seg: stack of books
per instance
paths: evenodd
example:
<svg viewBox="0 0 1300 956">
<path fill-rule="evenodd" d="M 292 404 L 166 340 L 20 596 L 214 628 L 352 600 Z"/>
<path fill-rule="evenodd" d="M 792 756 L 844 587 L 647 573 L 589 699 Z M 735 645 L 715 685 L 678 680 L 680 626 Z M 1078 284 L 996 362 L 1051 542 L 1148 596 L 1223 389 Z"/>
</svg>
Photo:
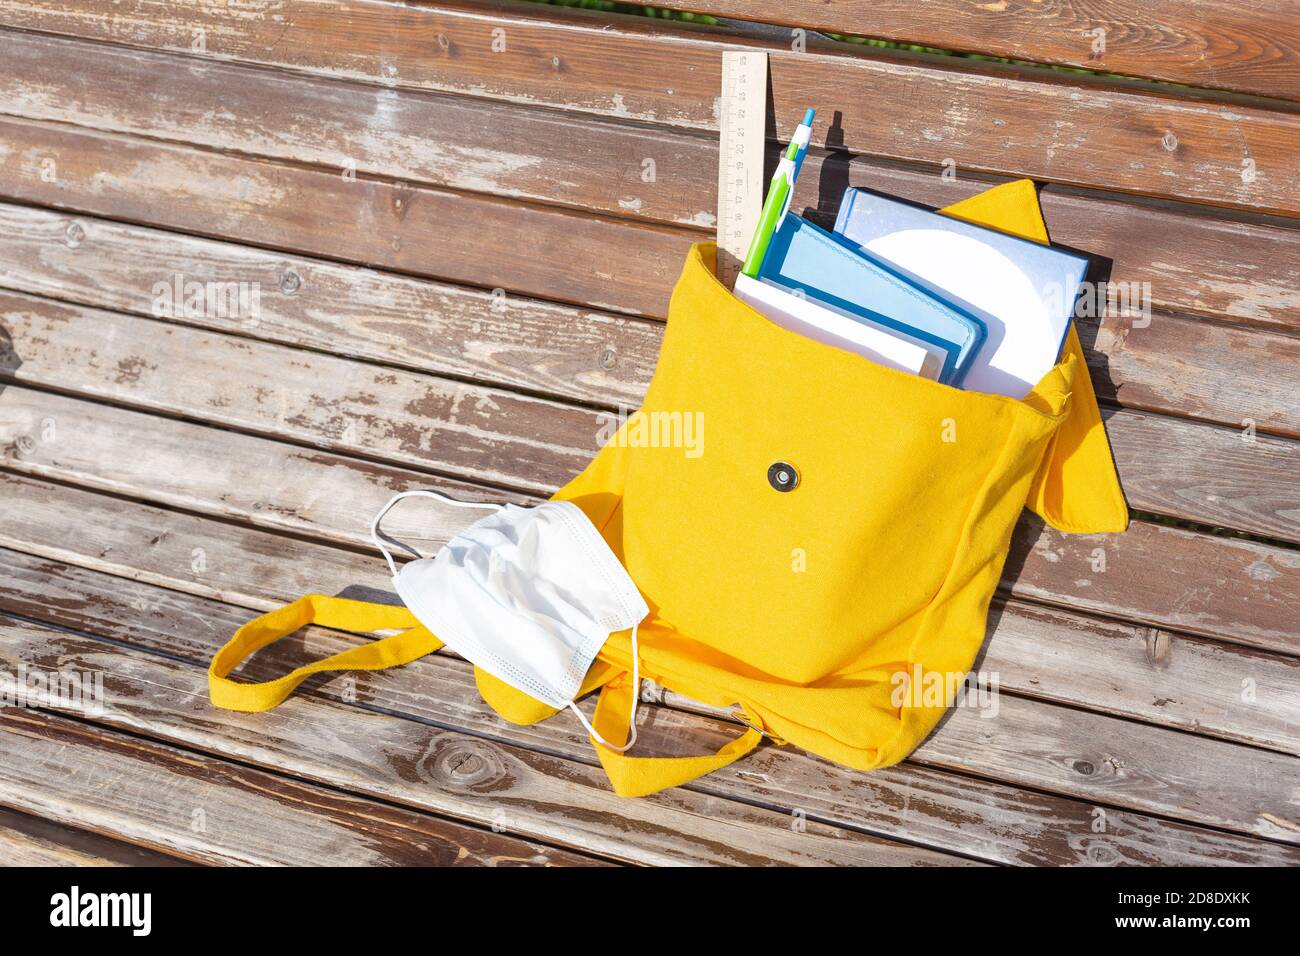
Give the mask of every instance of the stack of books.
<svg viewBox="0 0 1300 956">
<path fill-rule="evenodd" d="M 774 175 L 749 252 L 734 289 L 736 295 L 775 323 L 830 345 L 858 353 L 875 362 L 959 388 L 1022 399 L 1059 359 L 1088 263 L 1085 257 L 965 222 L 880 194 L 851 187 L 845 192 L 833 233 L 789 212 L 790 193 L 810 137 L 812 114 L 809 110 Z"/>
</svg>

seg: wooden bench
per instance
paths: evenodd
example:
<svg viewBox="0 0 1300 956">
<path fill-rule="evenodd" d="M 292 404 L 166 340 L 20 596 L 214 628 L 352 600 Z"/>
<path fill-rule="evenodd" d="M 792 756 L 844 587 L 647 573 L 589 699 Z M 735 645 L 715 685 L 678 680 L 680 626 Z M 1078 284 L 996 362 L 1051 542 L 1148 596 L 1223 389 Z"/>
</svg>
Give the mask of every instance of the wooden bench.
<svg viewBox="0 0 1300 956">
<path fill-rule="evenodd" d="M 40 708 L 0 708 L 0 859 L 119 863 L 172 859 L 210 863 L 1240 864 L 1300 862 L 1300 626 L 1300 23 L 1249 0 L 1032 4 L 690 0 L 660 4 L 725 18 L 717 27 L 529 4 L 328 0 L 238 5 L 202 0 L 65 0 L 39 5 L 0 2 L 0 665 L 103 675 L 103 707 L 88 714 Z M 1153 315 L 1112 313 L 1081 328 L 1134 521 L 1123 536 L 1068 536 L 1022 521 L 979 665 L 1001 677 L 998 719 L 958 708 L 904 765 L 866 775 L 789 748 L 769 747 L 687 788 L 632 802 L 612 795 L 578 722 L 564 715 L 527 729 L 504 723 L 479 700 L 467 663 L 442 653 L 394 671 L 313 681 L 276 713 L 246 716 L 209 707 L 204 670 L 211 653 L 248 617 L 309 591 L 363 595 L 386 589 L 387 574 L 367 540 L 367 520 L 397 488 L 432 486 L 463 497 L 530 502 L 545 497 L 591 459 L 604 416 L 639 402 L 654 366 L 669 291 L 689 244 L 712 236 L 721 51 L 742 45 L 770 51 L 773 154 L 809 103 L 823 115 L 794 203 L 824 216 L 850 183 L 941 206 L 1013 177 L 1035 178 L 1054 242 L 1093 255 L 1102 279 L 1148 286 Z M 642 714 L 645 752 L 701 752 L 735 731 L 726 717 L 662 691 Z M 316 628 L 261 655 L 244 673 L 265 676 L 353 641 Z M 818 29 L 1089 70 L 1124 78 L 820 39 Z M 394 515 L 393 532 L 434 547 L 465 524 L 462 511 Z M 176 283 L 234 283 L 247 307 L 172 308 Z"/>
</svg>

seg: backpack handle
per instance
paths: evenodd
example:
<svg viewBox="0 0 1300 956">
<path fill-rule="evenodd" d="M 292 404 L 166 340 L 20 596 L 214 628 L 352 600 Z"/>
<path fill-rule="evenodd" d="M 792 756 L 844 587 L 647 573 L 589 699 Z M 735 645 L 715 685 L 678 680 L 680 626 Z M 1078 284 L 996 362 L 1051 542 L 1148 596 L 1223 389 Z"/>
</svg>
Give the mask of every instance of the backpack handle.
<svg viewBox="0 0 1300 956">
<path fill-rule="evenodd" d="M 601 745 L 593 738 L 593 745 L 616 794 L 626 797 L 646 796 L 666 789 L 683 785 L 726 766 L 755 749 L 764 735 L 756 726 L 750 726 L 741 736 L 729 742 L 713 754 L 687 757 L 632 757 Z M 621 744 L 626 740 L 633 703 L 638 689 L 630 680 L 626 671 L 602 687 L 593 718 L 593 725 L 603 737 Z"/>
<path fill-rule="evenodd" d="M 407 663 L 444 646 L 406 607 L 378 604 L 311 593 L 243 624 L 214 656 L 209 667 L 209 691 L 211 702 L 219 708 L 248 712 L 266 711 L 277 706 L 306 678 L 317 671 L 376 670 Z M 239 683 L 226 676 L 248 656 L 309 624 L 358 633 L 405 627 L 401 633 L 360 645 L 303 666 L 279 678 L 256 683 Z"/>
</svg>

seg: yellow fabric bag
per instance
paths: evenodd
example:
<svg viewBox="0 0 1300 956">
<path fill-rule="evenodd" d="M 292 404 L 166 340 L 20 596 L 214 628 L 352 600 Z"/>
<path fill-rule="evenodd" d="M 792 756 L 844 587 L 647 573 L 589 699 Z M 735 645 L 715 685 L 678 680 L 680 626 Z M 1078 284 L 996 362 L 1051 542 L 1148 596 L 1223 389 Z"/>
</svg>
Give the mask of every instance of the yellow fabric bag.
<svg viewBox="0 0 1300 956">
<path fill-rule="evenodd" d="M 1071 329 L 1061 360 L 1024 400 L 964 391 L 886 368 L 779 328 L 734 298 L 715 277 L 713 244 L 693 246 L 674 292 L 658 365 L 644 404 L 577 478 L 554 495 L 579 505 L 624 564 L 652 610 L 639 629 L 641 674 L 669 689 L 712 706 L 739 707 L 750 728 L 715 754 L 683 758 L 629 757 L 592 742 L 617 793 L 647 795 L 718 769 L 751 751 L 765 734 L 863 771 L 896 763 L 913 750 L 942 716 L 983 641 L 989 602 L 998 582 L 1017 518 L 1026 504 L 1056 528 L 1073 532 L 1123 531 L 1127 512 L 1077 336 Z M 275 706 L 308 672 L 343 667 L 380 667 L 412 659 L 439 642 L 398 610 L 356 603 L 321 605 L 347 630 L 411 625 L 410 630 L 259 685 L 237 684 L 226 676 L 242 657 L 310 619 L 323 598 L 312 596 L 246 625 L 214 659 L 209 677 L 214 704 L 248 711 Z M 602 688 L 592 723 L 615 745 L 624 742 L 633 694 L 629 632 L 611 635 L 582 689 Z M 989 190 L 944 212 L 1044 243 L 1047 238 L 1032 182 L 1020 181 Z M 556 712 L 479 669 L 475 678 L 485 700 L 509 721 L 531 724 Z M 664 445 L 687 416 L 703 425 L 698 449 Z M 777 462 L 792 467 L 799 479 L 792 490 L 778 490 L 768 471 Z M 922 687 L 938 676 L 941 699 L 906 692 L 920 674 Z"/>
</svg>

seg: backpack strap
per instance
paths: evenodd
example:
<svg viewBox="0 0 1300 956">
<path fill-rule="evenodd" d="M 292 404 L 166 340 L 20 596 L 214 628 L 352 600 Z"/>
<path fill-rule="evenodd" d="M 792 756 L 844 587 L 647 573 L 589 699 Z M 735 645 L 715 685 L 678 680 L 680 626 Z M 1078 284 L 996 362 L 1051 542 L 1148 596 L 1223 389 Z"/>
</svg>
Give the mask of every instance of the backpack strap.
<svg viewBox="0 0 1300 956">
<path fill-rule="evenodd" d="M 424 627 L 407 608 L 312 594 L 251 620 L 238 629 L 213 658 L 209 670 L 209 697 L 215 706 L 236 711 L 253 712 L 269 710 L 283 701 L 308 676 L 318 672 L 348 670 L 376 670 L 407 663 L 441 648 L 443 644 Z M 403 628 L 401 633 L 352 648 L 298 668 L 279 678 L 257 683 L 237 683 L 226 676 L 248 656 L 309 624 L 357 633 Z"/>
<path fill-rule="evenodd" d="M 688 757 L 632 757 L 603 746 L 593 738 L 593 744 L 603 767 L 616 793 L 625 797 L 645 796 L 687 783 L 724 767 L 755 749 L 762 738 L 762 732 L 752 725 L 745 733 L 725 745 L 714 754 Z M 626 742 L 634 697 L 637 690 L 626 671 L 602 687 L 593 718 L 593 725 L 602 736 L 618 745 Z"/>
</svg>

